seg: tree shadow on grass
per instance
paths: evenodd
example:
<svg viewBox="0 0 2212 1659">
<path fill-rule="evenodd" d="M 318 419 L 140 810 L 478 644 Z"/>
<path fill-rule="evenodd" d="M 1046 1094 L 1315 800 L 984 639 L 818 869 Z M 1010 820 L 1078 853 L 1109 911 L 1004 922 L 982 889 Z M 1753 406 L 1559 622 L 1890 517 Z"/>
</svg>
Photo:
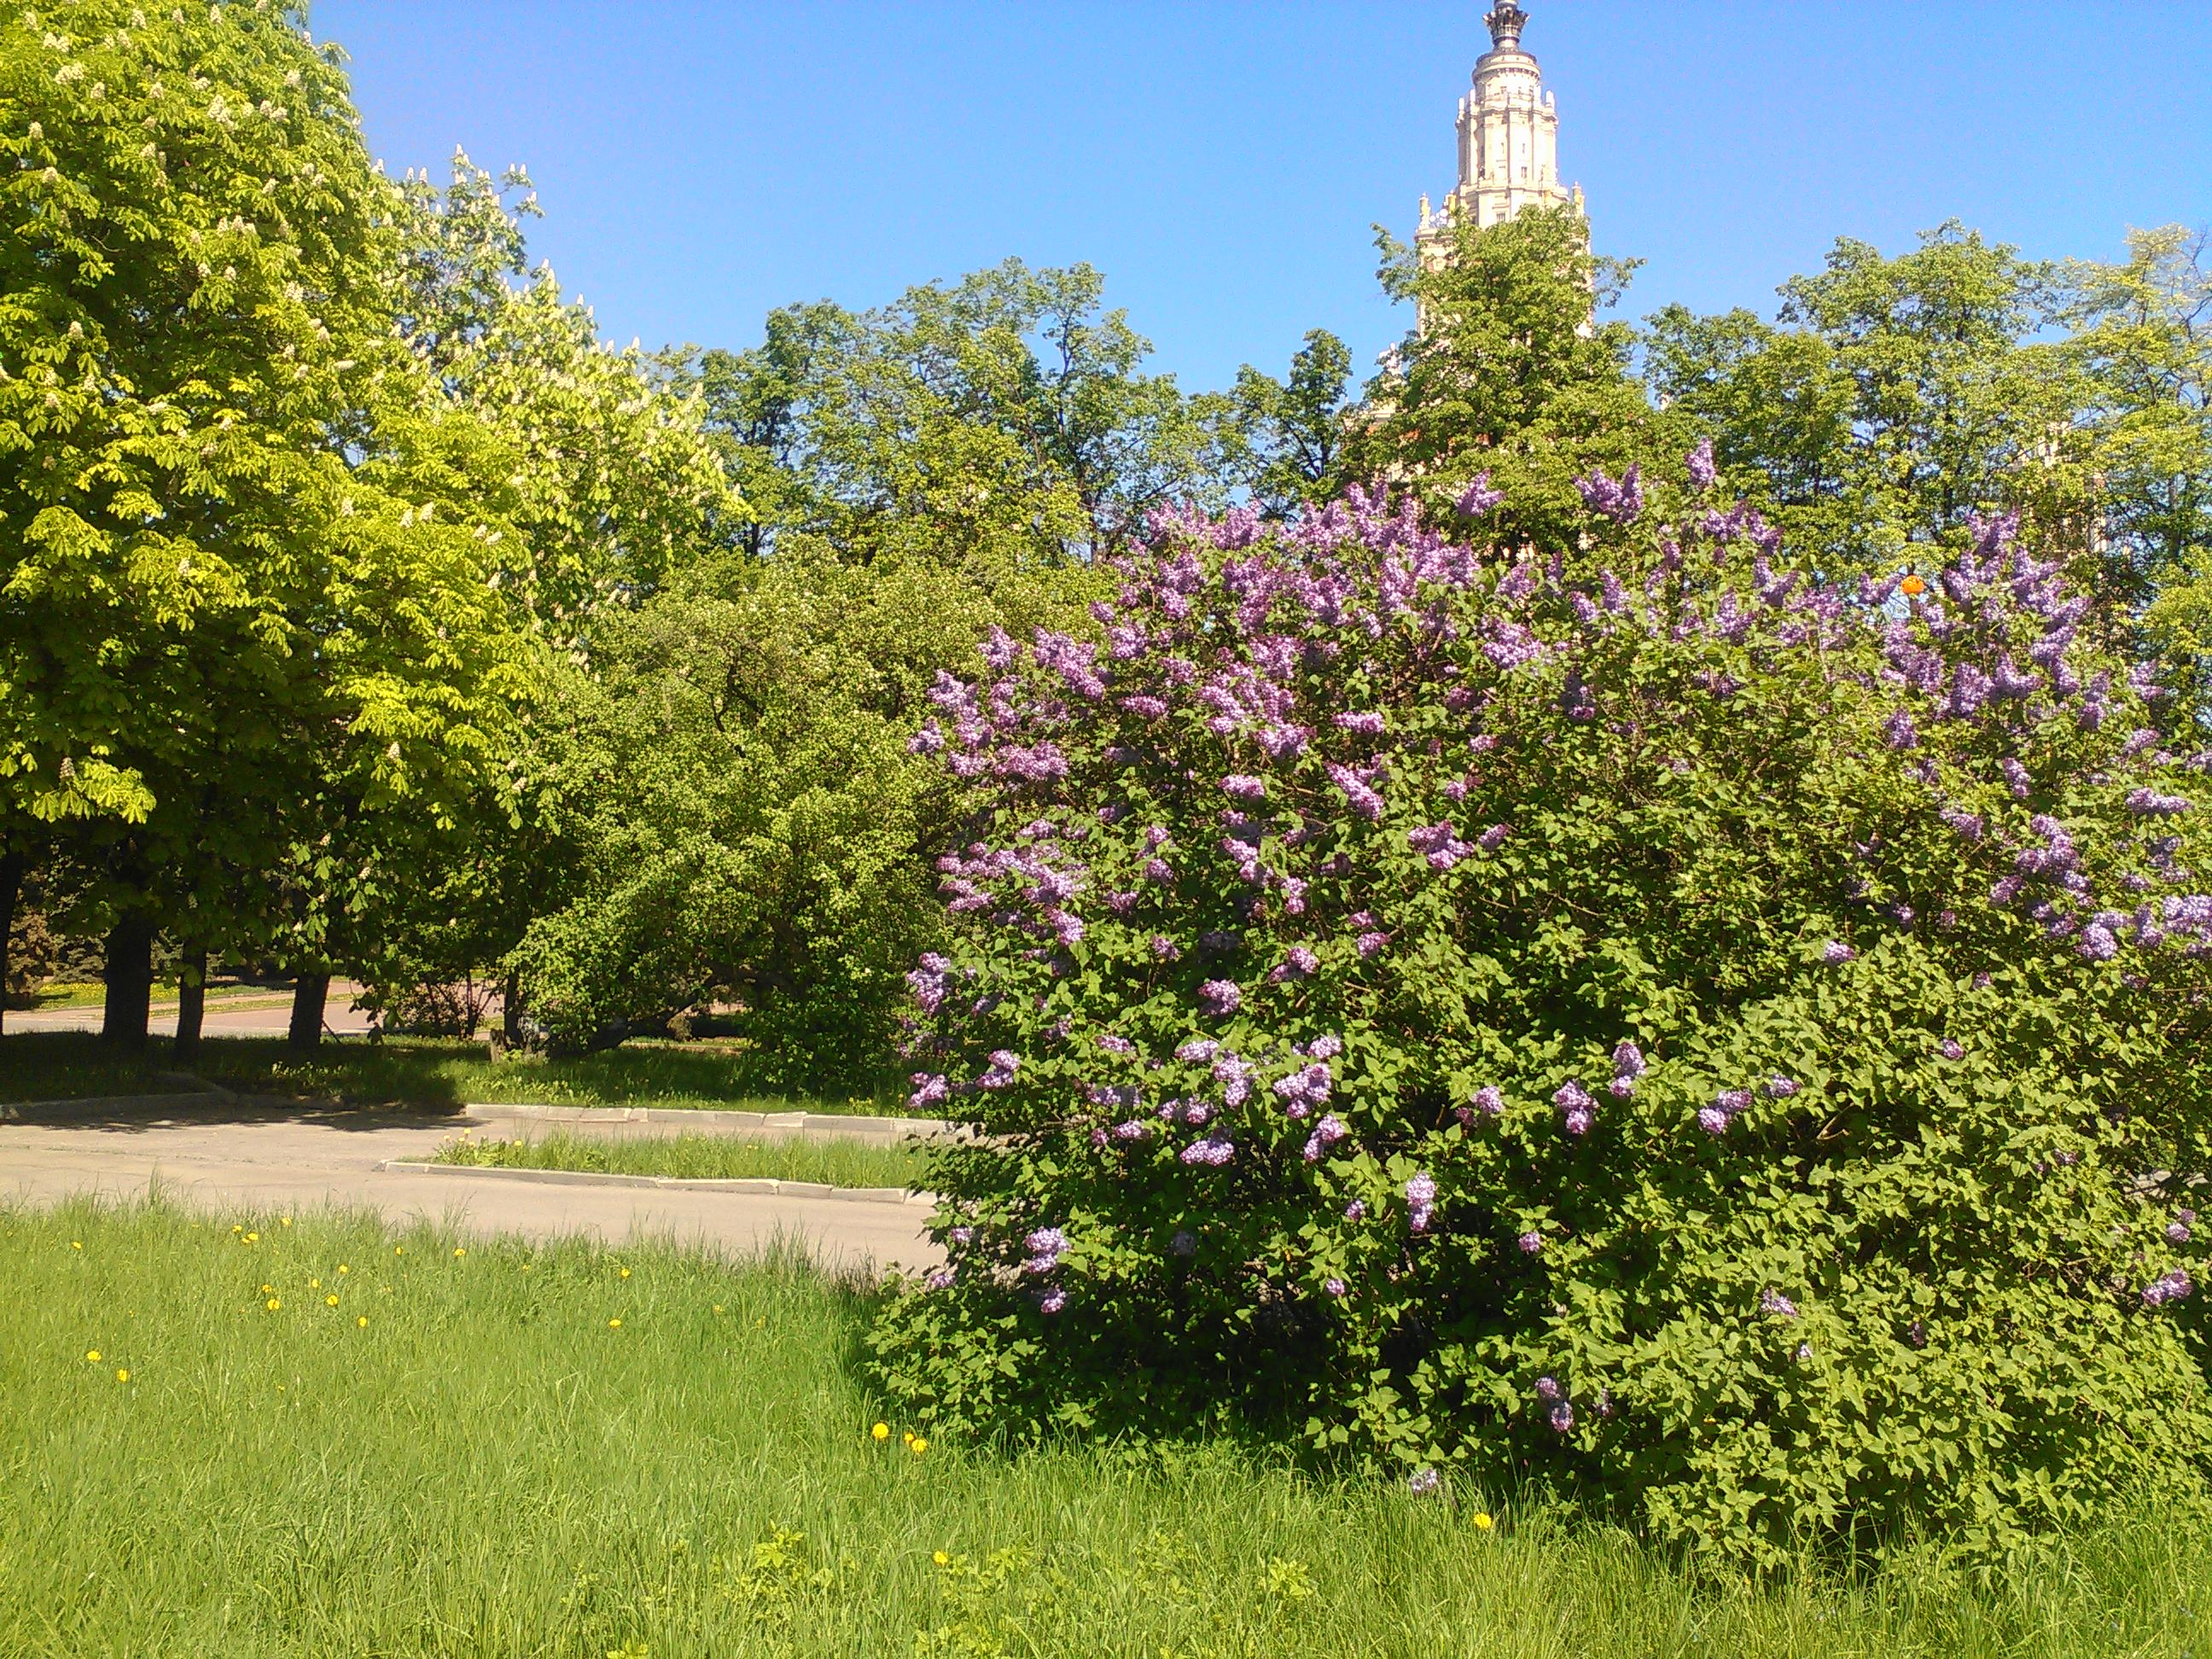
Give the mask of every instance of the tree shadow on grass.
<svg viewBox="0 0 2212 1659">
<path fill-rule="evenodd" d="M 368 1127 L 457 1115 L 466 1103 L 454 1078 L 441 1073 L 438 1053 L 334 1044 L 309 1055 L 295 1054 L 279 1040 L 208 1037 L 191 1070 L 179 1069 L 167 1043 L 155 1043 L 137 1054 L 109 1048 L 93 1033 L 40 1031 L 0 1036 L 0 1099 L 12 1119 L 44 1123 L 106 1123 L 112 1126 L 322 1120 L 343 1127 Z"/>
<path fill-rule="evenodd" d="M 234 1115 L 344 1115 L 362 1113 L 456 1115 L 470 1104 L 686 1109 L 862 1115 L 904 1114 L 904 1095 L 866 1079 L 828 1096 L 794 1096 L 763 1085 L 761 1060 L 741 1044 L 645 1042 L 572 1059 L 515 1054 L 495 1060 L 483 1045 L 452 1038 L 329 1039 L 312 1052 L 294 1051 L 280 1038 L 206 1036 L 189 1074 L 179 1071 L 171 1044 L 159 1041 L 137 1054 L 117 1051 L 89 1032 L 36 1031 L 0 1036 L 0 1103 L 178 1095 L 211 1088 L 242 1098 L 228 1102 L 215 1095 L 186 1110 L 173 1101 L 159 1109 L 188 1121 L 238 1121 Z M 135 1109 L 117 1104 L 116 1115 L 134 1118 Z"/>
</svg>

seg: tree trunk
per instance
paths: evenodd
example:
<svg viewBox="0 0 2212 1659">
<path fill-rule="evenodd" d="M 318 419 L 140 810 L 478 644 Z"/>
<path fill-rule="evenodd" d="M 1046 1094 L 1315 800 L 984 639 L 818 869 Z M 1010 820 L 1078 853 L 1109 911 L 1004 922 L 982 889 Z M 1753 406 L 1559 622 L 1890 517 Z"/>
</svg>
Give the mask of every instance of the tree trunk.
<svg viewBox="0 0 2212 1659">
<path fill-rule="evenodd" d="M 510 1050 L 520 1047 L 522 1041 L 520 1025 L 522 1008 L 519 971 L 510 969 L 506 976 L 502 989 L 502 1031 L 505 1046 Z"/>
<path fill-rule="evenodd" d="M 302 973 L 297 976 L 287 1044 L 295 1050 L 309 1051 L 319 1048 L 321 1038 L 331 976 L 328 972 Z"/>
<path fill-rule="evenodd" d="M 6 1005 L 10 970 L 9 946 L 15 909 L 21 882 L 27 866 L 27 858 L 21 854 L 10 854 L 0 858 L 0 1033 L 4 1033 Z"/>
<path fill-rule="evenodd" d="M 179 969 L 179 1013 L 174 1043 L 174 1057 L 179 1065 L 188 1066 L 198 1063 L 204 1012 L 207 952 L 204 947 L 196 947 L 185 952 Z"/>
<path fill-rule="evenodd" d="M 117 918 L 106 939 L 104 977 L 106 991 L 101 1036 L 103 1042 L 129 1050 L 143 1050 L 148 1043 L 154 931 L 150 920 L 143 915 L 125 913 Z"/>
</svg>

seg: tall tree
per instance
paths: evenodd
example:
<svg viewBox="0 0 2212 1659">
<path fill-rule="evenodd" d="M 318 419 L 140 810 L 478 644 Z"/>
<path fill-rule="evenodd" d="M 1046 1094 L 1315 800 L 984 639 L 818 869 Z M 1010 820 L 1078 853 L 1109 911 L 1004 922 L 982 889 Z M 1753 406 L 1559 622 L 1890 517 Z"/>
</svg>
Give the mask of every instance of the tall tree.
<svg viewBox="0 0 2212 1659">
<path fill-rule="evenodd" d="M 2130 234 L 2128 259 L 2114 265 L 2080 262 L 2066 268 L 2066 319 L 2075 331 L 2069 346 L 2094 390 L 2097 481 L 2111 569 L 2145 611 L 2153 645 L 2192 670 L 2199 700 L 2212 699 L 2212 234 L 2172 226 Z"/>
<path fill-rule="evenodd" d="M 1486 472 L 1504 492 L 1505 505 L 1488 524 L 1503 542 L 1537 539 L 1557 544 L 1561 526 L 1580 522 L 1583 508 L 1575 480 L 1599 469 L 1618 476 L 1632 465 L 1651 465 L 1659 453 L 1653 414 L 1630 368 L 1632 332 L 1626 324 L 1596 318 L 1619 298 L 1635 265 L 1592 252 L 1586 221 L 1573 208 L 1532 209 L 1487 228 L 1462 222 L 1445 256 L 1429 259 L 1380 232 L 1381 283 L 1393 299 L 1413 305 L 1415 322 L 1370 386 L 1343 463 L 1352 480 L 1413 483 L 1432 509 L 1443 513 L 1469 482 Z"/>
<path fill-rule="evenodd" d="M 657 588 L 674 568 L 739 536 L 747 517 L 703 428 L 704 408 L 693 395 L 668 387 L 655 362 L 636 347 L 616 350 L 600 341 L 591 310 L 565 296 L 550 265 L 527 266 L 523 220 L 538 212 L 526 174 L 518 168 L 495 179 L 456 151 L 449 184 L 441 189 L 422 174 L 402 181 L 405 282 L 399 328 L 453 406 L 480 422 L 506 448 L 504 532 L 494 551 L 501 587 L 532 628 L 564 646 L 582 640 L 602 608 L 632 605 Z"/>
<path fill-rule="evenodd" d="M 1241 441 L 1234 472 L 1269 519 L 1284 519 L 1340 493 L 1346 443 L 1351 434 L 1351 356 L 1343 341 L 1326 330 L 1310 331 L 1280 382 L 1249 364 L 1240 369 L 1236 384 L 1234 433 Z"/>
<path fill-rule="evenodd" d="M 12 979 L 11 949 L 17 907 L 29 865 L 28 852 L 14 847 L 0 846 L 0 1034 L 4 1034 L 6 1009 Z"/>
<path fill-rule="evenodd" d="M 365 801 L 409 799 L 414 821 L 439 822 L 503 724 L 514 688 L 507 619 L 486 579 L 495 524 L 480 508 L 500 491 L 480 427 L 443 407 L 394 328 L 399 199 L 368 161 L 335 56 L 307 44 L 298 9 L 234 7 L 154 15 L 106 0 L 79 0 L 0 22 L 0 817 L 68 826 L 82 864 L 95 872 L 85 915 L 110 933 L 117 1035 L 140 1032 L 154 933 L 185 910 L 251 926 L 250 876 L 275 864 L 324 779 L 338 776 Z"/>
<path fill-rule="evenodd" d="M 1218 394 L 1184 395 L 1172 378 L 1141 370 L 1152 347 L 1120 311 L 1102 311 L 1103 279 L 1088 265 L 1038 270 L 1012 259 L 952 286 L 918 286 L 882 311 L 856 313 L 824 301 L 772 314 L 763 344 L 750 351 L 687 353 L 678 362 L 678 383 L 702 390 L 733 470 L 766 521 L 759 545 L 772 544 L 778 528 L 811 532 L 856 561 L 900 550 L 985 568 L 1109 555 L 1129 544 L 1153 509 L 1189 498 L 1215 500 L 1221 494 L 1231 401 Z"/>
<path fill-rule="evenodd" d="M 763 1085 L 870 1084 L 888 1057 L 902 975 L 939 927 L 935 875 L 926 855 L 959 808 L 937 770 L 909 750 L 939 673 L 967 662 L 992 624 L 1079 623 L 1079 594 L 1049 576 L 984 590 L 962 566 L 889 554 L 857 564 L 820 541 L 787 535 L 770 559 L 735 553 L 688 570 L 661 595 L 602 632 L 592 672 L 563 675 L 561 705 L 542 721 L 539 763 L 569 836 L 569 902 L 542 909 L 516 957 L 533 1009 L 562 1045 L 582 1047 L 659 1028 L 673 1014 L 708 1003 L 734 1004 Z"/>
<path fill-rule="evenodd" d="M 485 433 L 502 483 L 501 524 L 487 542 L 493 580 L 513 624 L 540 644 L 539 668 L 568 673 L 592 661 L 601 636 L 694 562 L 744 538 L 752 514 L 732 488 L 697 394 L 675 386 L 639 349 L 608 349 L 586 307 L 565 299 L 550 267 L 528 268 L 523 222 L 536 209 L 519 169 L 495 179 L 458 152 L 446 187 L 416 176 L 402 182 L 404 272 L 398 327 L 449 408 Z M 558 707 L 535 699 L 520 713 L 524 746 L 480 776 L 480 787 L 456 808 L 454 830 L 428 848 L 391 823 L 344 821 L 335 854 L 319 842 L 299 846 L 292 865 L 302 937 L 325 962 L 346 963 L 368 979 L 375 1004 L 390 1012 L 422 992 L 501 968 L 534 916 L 561 907 L 571 859 L 562 824 L 568 810 L 544 761 L 544 720 L 562 719 Z M 510 975 L 505 1022 L 514 1036 L 522 1010 Z M 303 1040 L 320 1026 L 304 1009 L 297 1025 Z"/>
<path fill-rule="evenodd" d="M 2087 558 L 2096 544 L 2094 444 L 2081 416 L 2092 400 L 2078 358 L 2045 332 L 2059 320 L 2064 299 L 2056 270 L 1952 222 L 1923 235 L 1917 249 L 1892 258 L 1861 240 L 1839 240 L 1820 272 L 1787 282 L 1778 321 L 1770 325 L 1747 310 L 1705 318 L 1673 306 L 1650 319 L 1646 366 L 1656 394 L 1712 437 L 1721 467 L 1775 513 L 1794 544 L 1829 569 L 1868 569 L 1935 559 L 1966 544 L 1972 514 L 2008 508 L 2022 513 L 2027 539 L 2040 549 Z"/>
</svg>

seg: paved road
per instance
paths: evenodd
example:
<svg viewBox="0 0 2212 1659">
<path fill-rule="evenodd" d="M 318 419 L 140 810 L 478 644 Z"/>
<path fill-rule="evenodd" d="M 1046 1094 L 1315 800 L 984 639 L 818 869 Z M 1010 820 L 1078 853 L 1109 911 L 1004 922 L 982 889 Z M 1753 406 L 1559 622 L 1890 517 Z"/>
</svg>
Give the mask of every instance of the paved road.
<svg viewBox="0 0 2212 1659">
<path fill-rule="evenodd" d="M 203 1031 L 208 1036 L 281 1036 L 288 1034 L 292 999 L 288 991 L 241 995 L 219 990 L 210 996 L 204 1012 Z M 102 1027 L 103 1010 L 97 1005 L 34 1010 L 9 1010 L 5 1016 L 6 1031 L 97 1031 Z M 356 1036 L 369 1030 L 370 1015 L 350 1006 L 354 987 L 334 981 L 325 1008 L 325 1022 L 327 1031 L 338 1036 Z M 149 1010 L 149 1032 L 156 1036 L 174 1036 L 178 1006 L 171 1001 L 154 1003 Z"/>
<path fill-rule="evenodd" d="M 513 1133 L 514 1125 L 490 1108 L 450 1117 L 266 1109 L 242 1103 L 195 1111 L 189 1120 L 119 1114 L 81 1122 L 0 1123 L 0 1202 L 48 1203 L 83 1193 L 116 1199 L 143 1198 L 155 1184 L 170 1199 L 216 1212 L 302 1212 L 329 1206 L 372 1210 L 396 1224 L 424 1220 L 474 1236 L 588 1237 L 615 1243 L 645 1237 L 732 1255 L 753 1253 L 783 1237 L 805 1241 L 825 1266 L 856 1269 L 933 1266 L 940 1256 L 923 1234 L 924 1206 L 800 1196 L 512 1182 L 462 1173 L 379 1170 L 382 1161 L 428 1159 L 447 1137 L 469 1127 L 482 1135 Z"/>
</svg>

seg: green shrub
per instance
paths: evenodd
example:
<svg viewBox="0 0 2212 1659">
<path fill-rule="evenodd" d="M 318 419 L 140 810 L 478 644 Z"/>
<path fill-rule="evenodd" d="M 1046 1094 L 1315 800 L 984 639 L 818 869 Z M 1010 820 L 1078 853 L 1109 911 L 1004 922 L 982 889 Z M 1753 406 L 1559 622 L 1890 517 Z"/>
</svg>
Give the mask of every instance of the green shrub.
<svg viewBox="0 0 2212 1659">
<path fill-rule="evenodd" d="M 1807 1534 L 1887 1549 L 1916 1532 L 1978 1550 L 2142 1486 L 2197 1495 L 2212 1452 L 2190 1204 L 2206 1161 L 2212 905 L 2190 870 L 2211 851 L 2186 800 L 2206 763 L 2155 730 L 2161 692 L 2102 645 L 2104 620 L 1993 521 L 1956 563 L 1922 577 L 1832 586 L 1776 568 L 1776 538 L 1753 514 L 1705 507 L 1703 456 L 1662 522 L 1636 478 L 1584 481 L 1594 511 L 1570 552 L 1462 547 L 1362 495 L 1282 532 L 1243 515 L 1166 522 L 1099 617 L 1105 643 L 994 639 L 979 684 L 941 681 L 921 739 L 990 802 L 944 871 L 956 941 L 917 969 L 916 1096 L 990 1136 L 936 1155 L 950 1267 L 893 1299 L 872 1338 L 880 1385 L 947 1432 L 1301 1433 L 1316 1451 L 1434 1484 L 1438 1468 L 1578 1492 L 1723 1559 L 1775 1561 Z M 1495 500 L 1479 483 L 1458 504 L 1469 524 Z"/>
</svg>

